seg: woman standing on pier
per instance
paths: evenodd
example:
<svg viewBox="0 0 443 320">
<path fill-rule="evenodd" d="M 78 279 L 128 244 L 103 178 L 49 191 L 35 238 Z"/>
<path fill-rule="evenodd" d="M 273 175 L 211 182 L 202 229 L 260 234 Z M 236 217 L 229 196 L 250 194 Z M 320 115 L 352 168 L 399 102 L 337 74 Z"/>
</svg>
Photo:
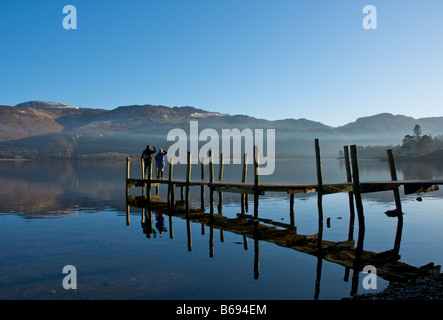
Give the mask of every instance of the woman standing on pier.
<svg viewBox="0 0 443 320">
<path fill-rule="evenodd" d="M 157 179 L 162 178 L 163 180 L 164 176 L 164 169 L 166 156 L 167 152 L 162 149 L 159 149 L 159 153 L 157 154 L 155 158 L 157 165 Z"/>
</svg>

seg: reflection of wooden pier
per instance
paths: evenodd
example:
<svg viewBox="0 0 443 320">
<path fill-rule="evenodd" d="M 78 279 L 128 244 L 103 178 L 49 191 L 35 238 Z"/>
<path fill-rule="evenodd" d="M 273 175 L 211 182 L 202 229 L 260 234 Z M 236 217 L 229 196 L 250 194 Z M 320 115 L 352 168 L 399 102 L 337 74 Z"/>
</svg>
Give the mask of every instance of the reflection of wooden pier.
<svg viewBox="0 0 443 320">
<path fill-rule="evenodd" d="M 209 240 L 209 256 L 214 258 L 214 229 L 218 229 L 220 233 L 220 239 L 223 243 L 225 231 L 242 235 L 244 249 L 249 250 L 249 239 L 253 239 L 254 257 L 254 278 L 259 279 L 259 242 L 264 241 L 312 255 L 317 257 L 315 292 L 315 298 L 319 297 L 322 266 L 323 260 L 345 266 L 344 281 L 349 282 L 350 270 L 353 270 L 350 295 L 357 294 L 360 273 L 364 266 L 369 265 L 376 267 L 377 275 L 386 280 L 391 281 L 401 282 L 421 276 L 432 274 L 440 272 L 440 267 L 430 263 L 421 267 L 415 267 L 399 261 L 400 257 L 397 250 L 401 236 L 401 228 L 397 228 L 396 242 L 393 249 L 379 253 L 363 250 L 362 230 L 359 230 L 359 240 L 356 247 L 351 233 L 345 241 L 328 241 L 322 239 L 323 224 L 319 222 L 318 233 L 311 235 L 298 234 L 297 229 L 292 223 L 288 224 L 261 218 L 256 219 L 251 215 L 239 213 L 236 218 L 227 218 L 220 213 L 211 215 L 200 209 L 192 209 L 188 212 L 183 201 L 178 201 L 172 209 L 170 204 L 165 202 L 149 201 L 146 196 L 129 196 L 127 203 L 127 224 L 130 224 L 129 206 L 142 208 L 142 224 L 146 233 L 153 231 L 153 213 L 169 215 L 169 226 L 168 230 L 170 238 L 174 238 L 173 216 L 186 220 L 188 251 L 192 251 L 192 241 L 191 222 L 202 224 L 201 233 L 205 235 L 205 226 L 209 227 L 210 231 Z"/>
<path fill-rule="evenodd" d="M 258 154 L 256 146 L 254 150 L 254 182 L 246 182 L 247 159 L 248 155 L 244 155 L 241 182 L 223 180 L 223 154 L 221 154 L 218 180 L 214 180 L 214 168 L 211 154 L 209 165 L 209 179 L 205 179 L 205 166 L 201 164 L 201 180 L 191 180 L 191 154 L 188 152 L 186 178 L 182 180 L 173 179 L 173 164 L 169 163 L 169 179 L 152 179 L 152 164 L 148 162 L 148 172 L 146 177 L 142 160 L 142 178 L 136 179 L 130 178 L 130 158 L 127 159 L 127 223 L 129 224 L 129 206 L 143 207 L 143 221 L 151 219 L 152 211 L 159 212 L 186 219 L 188 228 L 188 248 L 192 249 L 192 239 L 190 233 L 190 221 L 211 227 L 211 236 L 213 228 L 243 235 L 246 248 L 248 238 L 254 239 L 255 260 L 254 265 L 254 275 L 258 278 L 258 244 L 260 240 L 270 242 L 318 257 L 317 280 L 319 286 L 321 274 L 321 260 L 325 260 L 339 264 L 346 268 L 345 281 L 349 276 L 349 271 L 354 269 L 351 294 L 356 294 L 359 273 L 366 264 L 377 267 L 377 275 L 389 281 L 402 281 L 426 274 L 440 272 L 440 266 L 435 266 L 431 263 L 419 268 L 400 262 L 399 252 L 403 222 L 403 217 L 399 193 L 399 187 L 403 186 L 405 194 L 438 190 L 438 185 L 443 184 L 443 180 L 398 181 L 391 149 L 387 151 L 392 181 L 370 182 L 360 182 L 356 146 L 344 147 L 346 175 L 346 183 L 323 183 L 319 142 L 315 140 L 317 175 L 317 182 L 304 184 L 296 183 L 260 183 Z M 363 250 L 365 227 L 361 194 L 367 192 L 387 191 L 393 190 L 398 222 L 393 249 L 378 253 Z M 323 240 L 323 220 L 322 195 L 347 191 L 349 197 L 350 219 L 348 236 L 346 240 L 337 242 Z M 312 193 L 318 193 L 318 233 L 314 235 L 298 235 L 294 223 L 294 194 L 299 193 Z M 259 196 L 267 192 L 286 192 L 290 197 L 290 224 L 259 218 L 258 213 Z M 222 215 L 223 192 L 240 193 L 241 211 L 236 218 L 227 218 Z M 190 186 L 201 187 L 201 206 L 197 209 L 190 206 Z M 166 184 L 168 188 L 167 202 L 159 203 L 159 184 Z M 249 194 L 254 196 L 254 215 L 246 215 Z M 210 190 L 210 214 L 205 212 L 205 186 Z M 358 240 L 354 241 L 353 236 L 355 213 L 354 206 L 358 217 Z M 142 187 L 143 196 L 130 196 L 129 189 L 134 187 Z M 181 187 L 181 201 L 175 201 L 174 187 Z M 218 214 L 214 214 L 214 192 L 218 192 Z M 156 187 L 156 195 L 151 194 L 151 187 Z M 319 289 L 316 281 L 316 296 Z M 169 233 L 173 236 L 171 224 Z"/>
</svg>

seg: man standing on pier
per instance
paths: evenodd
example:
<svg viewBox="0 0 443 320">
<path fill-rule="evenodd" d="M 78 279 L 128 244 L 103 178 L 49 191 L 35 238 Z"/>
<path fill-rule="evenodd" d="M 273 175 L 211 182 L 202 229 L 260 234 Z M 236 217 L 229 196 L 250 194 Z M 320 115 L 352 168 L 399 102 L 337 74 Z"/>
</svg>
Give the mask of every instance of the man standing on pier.
<svg viewBox="0 0 443 320">
<path fill-rule="evenodd" d="M 157 154 L 155 158 L 157 165 L 157 179 L 162 178 L 163 180 L 165 161 L 167 152 L 162 149 L 159 149 L 159 153 Z"/>
<path fill-rule="evenodd" d="M 148 167 L 149 163 L 152 163 L 152 156 L 156 151 L 156 149 L 154 145 L 152 150 L 150 145 L 147 145 L 140 158 L 144 160 L 144 170 L 145 174 Z"/>
</svg>

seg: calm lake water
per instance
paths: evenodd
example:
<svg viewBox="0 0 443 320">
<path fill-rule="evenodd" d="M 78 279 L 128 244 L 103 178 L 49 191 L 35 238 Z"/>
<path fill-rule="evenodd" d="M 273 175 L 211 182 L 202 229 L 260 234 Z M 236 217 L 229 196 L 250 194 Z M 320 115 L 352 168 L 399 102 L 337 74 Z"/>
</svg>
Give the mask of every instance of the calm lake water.
<svg viewBox="0 0 443 320">
<path fill-rule="evenodd" d="M 353 271 L 347 276 L 347 269 L 339 264 L 319 259 L 315 256 L 266 241 L 250 239 L 245 243 L 242 235 L 191 222 L 189 226 L 184 218 L 165 216 L 164 226 L 157 224 L 160 213 L 153 212 L 154 233 L 148 234 L 142 223 L 144 219 L 141 208 L 131 207 L 129 225 L 126 215 L 125 161 L 0 161 L 0 299 L 229 299 L 329 300 L 350 297 Z M 400 250 L 401 262 L 417 267 L 433 262 L 437 265 L 443 264 L 443 193 L 439 191 L 421 194 L 422 201 L 416 201 L 417 195 L 404 195 L 401 187 L 402 206 L 405 213 Z M 395 208 L 392 191 L 363 194 L 365 226 L 364 250 L 379 252 L 393 248 L 398 219 L 386 216 L 384 212 Z M 349 205 L 347 192 L 323 196 L 323 209 L 324 219 L 330 218 L 328 225 L 324 224 L 323 240 L 344 241 L 348 239 L 349 217 Z M 262 177 L 261 181 L 282 181 L 315 182 L 317 177 L 314 160 L 281 160 L 276 163 L 276 171 L 273 176 Z M 317 195 L 313 194 L 296 195 L 294 209 L 297 234 L 313 235 L 318 232 Z M 282 223 L 289 223 L 289 195 L 282 193 L 270 193 L 260 198 L 259 217 Z M 398 179 L 443 179 L 443 167 L 419 164 L 397 164 Z M 388 164 L 380 161 L 360 160 L 360 181 L 390 180 Z M 323 160 L 323 182 L 342 182 L 346 180 L 344 165 L 341 160 Z M 234 218 L 240 211 L 240 195 L 224 193 L 223 216 Z M 77 289 L 65 290 L 62 285 L 65 275 L 62 271 L 65 265 L 74 265 L 77 271 Z M 381 291 L 388 285 L 388 280 L 377 277 L 377 289 L 364 290 L 360 274 L 357 293 L 371 293 Z M 224 176 L 226 180 L 240 180 L 241 167 L 237 165 L 225 166 Z M 134 160 L 131 164 L 131 177 L 140 177 L 140 163 Z M 191 189 L 193 205 L 200 206 L 200 189 Z M 184 177 L 184 167 L 177 166 L 174 170 L 174 177 Z M 193 177 L 200 177 L 200 167 L 196 165 L 193 169 Z M 130 195 L 141 195 L 141 188 L 133 188 Z M 356 217 L 353 239 L 357 239 L 358 225 Z M 249 215 L 253 213 L 253 202 L 250 196 Z M 160 200 L 165 200 L 166 195 L 162 187 Z M 252 165 L 247 180 L 252 181 Z"/>
</svg>

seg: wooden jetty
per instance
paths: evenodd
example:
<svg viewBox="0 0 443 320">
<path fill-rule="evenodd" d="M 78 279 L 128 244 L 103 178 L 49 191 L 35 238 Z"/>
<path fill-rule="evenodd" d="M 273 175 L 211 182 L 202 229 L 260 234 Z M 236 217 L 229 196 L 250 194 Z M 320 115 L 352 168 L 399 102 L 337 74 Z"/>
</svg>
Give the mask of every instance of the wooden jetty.
<svg viewBox="0 0 443 320">
<path fill-rule="evenodd" d="M 391 181 L 360 182 L 357 149 L 355 145 L 344 147 L 346 179 L 343 183 L 323 183 L 319 142 L 316 138 L 315 143 L 317 182 L 307 183 L 285 182 L 260 182 L 258 151 L 257 146 L 254 147 L 253 163 L 254 169 L 254 182 L 246 182 L 247 163 L 248 155 L 244 154 L 241 181 L 223 181 L 223 154 L 220 155 L 220 162 L 218 180 L 215 180 L 212 154 L 209 163 L 209 179 L 205 179 L 205 165 L 201 163 L 201 179 L 191 181 L 191 153 L 188 152 L 186 175 L 185 179 L 174 179 L 173 174 L 173 163 L 169 164 L 169 179 L 152 179 L 152 163 L 148 163 L 148 172 L 145 174 L 142 160 L 142 178 L 130 178 L 130 159 L 127 158 L 126 172 L 127 200 L 127 224 L 130 220 L 129 211 L 130 206 L 140 207 L 149 212 L 161 212 L 214 228 L 243 235 L 244 239 L 249 238 L 254 239 L 254 247 L 258 251 L 258 241 L 266 241 L 319 257 L 317 270 L 321 270 L 322 259 L 345 266 L 347 275 L 350 269 L 354 270 L 353 283 L 354 294 L 357 287 L 354 281 L 364 266 L 369 264 L 377 267 L 377 275 L 389 281 L 403 281 L 425 274 L 440 272 L 440 266 L 435 266 L 431 263 L 421 267 L 414 267 L 401 262 L 399 254 L 403 217 L 399 192 L 399 188 L 403 185 L 405 194 L 433 191 L 438 190 L 438 186 L 443 184 L 443 180 L 397 180 L 394 158 L 391 150 L 387 150 L 388 162 L 391 175 Z M 398 222 L 393 249 L 378 253 L 363 250 L 363 245 L 365 232 L 364 213 L 361 194 L 369 192 L 393 190 Z M 350 220 L 347 240 L 336 242 L 323 240 L 323 221 L 322 196 L 346 191 L 349 196 Z M 318 234 L 306 235 L 297 234 L 294 222 L 294 194 L 299 193 L 314 193 L 318 194 Z M 259 197 L 269 192 L 286 192 L 290 198 L 290 224 L 260 218 L 258 214 Z M 241 197 L 241 211 L 236 218 L 227 218 L 222 215 L 223 192 L 239 193 Z M 190 187 L 201 187 L 201 205 L 197 208 L 190 208 Z M 167 202 L 163 203 L 159 202 L 159 187 L 162 183 L 168 186 Z M 254 197 L 254 215 L 246 215 L 249 194 Z M 205 212 L 205 187 L 210 189 L 210 213 Z M 129 188 L 142 187 L 143 196 L 130 196 Z M 214 191 L 219 193 L 218 213 L 214 214 Z M 356 243 L 353 237 L 355 214 L 358 222 L 358 237 Z M 182 188 L 180 201 L 175 200 L 174 187 Z M 254 269 L 258 278 L 258 257 Z M 151 187 L 156 187 L 156 195 L 151 195 Z M 316 276 L 320 278 L 321 272 Z M 192 244 L 187 245 L 192 248 Z"/>
<path fill-rule="evenodd" d="M 284 192 L 290 195 L 301 193 L 316 193 L 323 195 L 345 192 L 352 193 L 355 197 L 355 204 L 358 208 L 361 202 L 360 195 L 364 193 L 392 190 L 396 199 L 399 186 L 403 186 L 405 194 L 435 191 L 443 184 L 443 180 L 397 180 L 392 150 L 387 150 L 389 164 L 391 171 L 391 181 L 375 181 L 361 182 L 359 177 L 357 149 L 355 145 L 350 146 L 350 153 L 348 146 L 344 147 L 345 163 L 347 178 L 345 182 L 339 183 L 325 183 L 322 178 L 321 157 L 318 138 L 315 142 L 317 177 L 317 182 L 308 183 L 286 182 L 260 182 L 258 146 L 254 147 L 253 163 L 254 169 L 254 182 L 246 182 L 247 162 L 248 155 L 244 153 L 242 177 L 241 181 L 231 181 L 223 180 L 223 172 L 224 168 L 223 159 L 224 155 L 220 153 L 220 163 L 218 181 L 215 177 L 212 154 L 210 154 L 209 169 L 209 178 L 205 180 L 205 165 L 201 163 L 201 179 L 191 180 L 191 151 L 187 155 L 187 163 L 186 178 L 177 180 L 173 175 L 173 163 L 169 163 L 169 179 L 156 179 L 152 177 L 152 161 L 148 161 L 148 170 L 145 174 L 143 159 L 141 160 L 142 178 L 130 178 L 130 158 L 128 157 L 126 163 L 126 182 L 127 192 L 131 188 L 138 187 L 147 188 L 148 196 L 151 196 L 151 188 L 155 186 L 158 194 L 158 187 L 163 184 L 168 186 L 168 200 L 174 197 L 174 187 L 181 187 L 182 201 L 186 190 L 186 199 L 189 200 L 190 187 L 200 187 L 202 191 L 201 208 L 204 208 L 205 200 L 203 193 L 205 187 L 210 188 L 210 201 L 211 213 L 213 213 L 213 193 L 218 192 L 220 196 L 225 192 L 254 196 L 254 216 L 258 217 L 259 196 L 269 192 Z"/>
</svg>

